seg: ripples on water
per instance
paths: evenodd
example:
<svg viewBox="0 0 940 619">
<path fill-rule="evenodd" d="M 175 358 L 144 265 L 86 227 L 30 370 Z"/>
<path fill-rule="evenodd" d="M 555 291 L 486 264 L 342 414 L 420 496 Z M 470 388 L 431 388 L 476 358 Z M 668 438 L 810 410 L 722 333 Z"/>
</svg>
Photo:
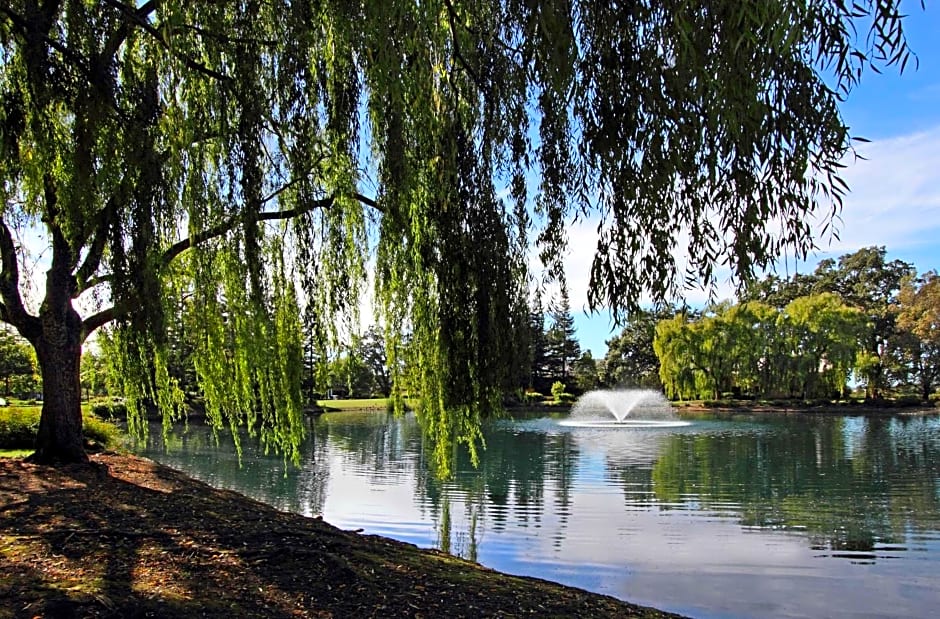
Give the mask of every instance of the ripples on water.
<svg viewBox="0 0 940 619">
<path fill-rule="evenodd" d="M 284 471 L 278 458 L 263 457 L 247 447 L 241 470 L 224 437 L 219 447 L 195 428 L 166 453 L 158 443 L 158 429 L 148 454 L 210 483 L 231 488 L 289 510 L 323 518 L 343 528 L 357 528 L 464 556 L 504 571 L 539 576 L 698 617 L 813 616 L 928 616 L 940 602 L 940 422 L 937 418 L 739 417 L 732 420 L 693 419 L 692 425 L 675 428 L 567 428 L 554 419 L 536 417 L 498 422 L 485 428 L 487 447 L 477 470 L 462 456 L 454 479 L 441 483 L 428 469 L 421 450 L 421 432 L 412 418 L 391 419 L 382 414 L 338 413 L 313 422 L 301 469 Z"/>
</svg>

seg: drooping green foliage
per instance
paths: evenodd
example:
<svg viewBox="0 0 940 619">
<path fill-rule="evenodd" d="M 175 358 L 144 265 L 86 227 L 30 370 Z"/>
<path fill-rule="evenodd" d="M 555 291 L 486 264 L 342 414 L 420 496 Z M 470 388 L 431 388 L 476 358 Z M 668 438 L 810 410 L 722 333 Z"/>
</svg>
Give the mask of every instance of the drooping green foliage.
<svg viewBox="0 0 940 619">
<path fill-rule="evenodd" d="M 803 399 L 840 397 L 852 372 L 859 369 L 859 355 L 870 328 L 865 317 L 858 309 L 847 306 L 833 292 L 796 298 L 781 310 L 753 301 L 738 305 L 725 303 L 709 307 L 702 316 L 692 320 L 683 313 L 657 324 L 653 346 L 660 363 L 660 377 L 668 396 L 681 399 L 708 398 L 717 399 L 727 392 L 762 397 L 798 397 Z"/>
<path fill-rule="evenodd" d="M 311 335 L 320 359 L 355 327 L 369 256 L 374 256 L 376 305 L 386 331 L 390 372 L 420 392 L 427 435 L 443 462 L 455 440 L 475 441 L 481 415 L 498 408 L 503 391 L 518 379 L 517 338 L 526 324 L 526 263 L 533 237 L 552 275 L 561 276 L 566 224 L 576 215 L 597 214 L 601 231 L 589 300 L 618 312 L 635 310 L 642 293 L 664 301 L 688 278 L 711 281 L 716 264 L 727 262 L 740 277 L 786 250 L 802 256 L 813 243 L 807 215 L 826 197 L 837 211 L 844 186 L 837 174 L 850 137 L 836 107 L 868 64 L 904 66 L 909 56 L 897 3 L 679 2 L 612 4 L 603 0 L 336 1 L 244 0 L 234 3 L 97 0 L 9 0 L 0 5 L 0 192 L 1 315 L 36 347 L 45 378 L 76 373 L 82 340 L 109 322 L 134 416 L 152 402 L 171 416 L 181 405 L 180 377 L 167 368 L 175 353 L 168 321 L 186 307 L 196 381 L 213 424 L 256 429 L 267 446 L 297 455 L 302 330 Z M 24 305 L 12 229 L 43 229 L 53 251 L 40 307 Z M 43 457 L 80 457 L 80 443 L 59 449 L 80 423 L 70 377 L 47 399 Z M 673 262 L 680 231 L 687 231 L 688 270 Z M 79 315 L 74 302 L 85 293 L 100 300 L 100 310 Z"/>
<path fill-rule="evenodd" d="M 865 315 L 870 327 L 866 332 L 866 338 L 861 344 L 863 352 L 857 367 L 859 378 L 864 385 L 869 398 L 880 398 L 894 375 L 904 372 L 898 365 L 898 359 L 901 334 L 896 327 L 899 308 L 898 297 L 904 279 L 914 276 L 914 266 L 901 260 L 886 260 L 886 248 L 882 247 L 865 247 L 835 259 L 827 259 L 820 262 L 815 271 L 809 274 L 797 274 L 783 281 L 773 274 L 760 281 L 751 283 L 741 296 L 745 299 L 760 300 L 782 309 L 800 297 L 826 293 L 836 294 L 848 305 L 859 310 Z"/>
</svg>

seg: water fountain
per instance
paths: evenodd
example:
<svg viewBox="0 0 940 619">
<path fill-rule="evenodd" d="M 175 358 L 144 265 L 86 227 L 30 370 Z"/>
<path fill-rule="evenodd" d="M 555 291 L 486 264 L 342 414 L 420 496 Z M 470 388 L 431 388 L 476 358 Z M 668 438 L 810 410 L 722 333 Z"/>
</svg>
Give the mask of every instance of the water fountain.
<svg viewBox="0 0 940 619">
<path fill-rule="evenodd" d="M 649 389 L 617 389 L 615 390 L 596 390 L 585 393 L 575 404 L 568 419 L 558 422 L 562 425 L 584 427 L 677 427 L 690 425 L 690 422 L 679 420 L 670 404 L 660 392 Z"/>
</svg>

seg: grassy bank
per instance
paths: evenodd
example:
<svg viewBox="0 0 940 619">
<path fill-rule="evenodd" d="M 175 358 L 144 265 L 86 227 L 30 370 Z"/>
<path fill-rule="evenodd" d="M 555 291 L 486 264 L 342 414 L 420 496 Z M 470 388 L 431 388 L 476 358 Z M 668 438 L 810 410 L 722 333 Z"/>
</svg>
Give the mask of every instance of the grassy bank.
<svg viewBox="0 0 940 619">
<path fill-rule="evenodd" d="M 387 398 L 371 398 L 369 399 L 332 399 L 320 400 L 316 403 L 326 412 L 353 411 L 378 410 L 387 410 L 389 406 L 389 402 Z"/>
<path fill-rule="evenodd" d="M 13 460 L 0 461 L 0 618 L 26 616 L 122 617 L 127 616 L 198 617 L 669 617 L 658 611 L 543 580 L 505 575 L 453 556 L 385 538 L 340 530 L 318 519 L 283 512 L 230 491 L 217 490 L 149 460 L 125 455 L 97 454 L 91 466 L 46 467 Z"/>
<path fill-rule="evenodd" d="M 366 399 L 329 399 L 317 401 L 317 405 L 322 408 L 324 412 L 359 411 L 368 411 L 372 410 L 383 411 L 390 409 L 390 402 L 388 398 L 368 398 Z M 405 398 L 405 407 L 409 409 L 413 408 L 417 401 Z"/>
<path fill-rule="evenodd" d="M 907 399 L 888 399 L 880 401 L 865 401 L 860 399 L 844 400 L 763 400 L 722 399 L 718 400 L 691 400 L 670 402 L 677 411 L 690 413 L 705 412 L 802 413 L 848 415 L 888 415 L 939 414 L 940 409 L 933 403 Z"/>
</svg>

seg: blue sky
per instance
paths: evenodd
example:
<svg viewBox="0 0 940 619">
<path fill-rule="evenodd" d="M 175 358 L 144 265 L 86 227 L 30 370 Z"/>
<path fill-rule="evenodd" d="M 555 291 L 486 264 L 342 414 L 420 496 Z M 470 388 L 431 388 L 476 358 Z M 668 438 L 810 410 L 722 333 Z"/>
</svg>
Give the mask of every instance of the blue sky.
<svg viewBox="0 0 940 619">
<path fill-rule="evenodd" d="M 916 68 L 910 61 L 903 75 L 892 69 L 880 74 L 868 72 L 842 109 L 853 134 L 873 141 L 857 144 L 857 151 L 866 161 L 848 161 L 844 176 L 852 190 L 844 201 L 838 239 L 818 238 L 820 250 L 798 269 L 802 272 L 812 271 L 820 259 L 840 256 L 870 245 L 885 245 L 888 259 L 900 259 L 911 263 L 921 272 L 940 268 L 940 3 L 928 1 L 926 11 L 921 10 L 918 2 L 910 2 L 906 9 L 911 13 L 906 26 L 910 45 L 920 62 Z M 586 306 L 586 286 L 594 244 L 591 240 L 593 225 L 583 225 L 571 230 L 571 252 L 567 259 L 568 279 L 581 349 L 590 349 L 596 359 L 606 354 L 606 340 L 616 334 L 606 313 L 590 316 L 578 309 Z M 691 304 L 701 304 L 707 297 L 707 291 L 689 289 L 685 294 Z M 732 287 L 725 277 L 719 280 L 718 298 L 731 298 Z M 786 274 L 787 270 L 781 262 L 777 272 Z M 792 258 L 788 272 L 793 273 Z"/>
</svg>

